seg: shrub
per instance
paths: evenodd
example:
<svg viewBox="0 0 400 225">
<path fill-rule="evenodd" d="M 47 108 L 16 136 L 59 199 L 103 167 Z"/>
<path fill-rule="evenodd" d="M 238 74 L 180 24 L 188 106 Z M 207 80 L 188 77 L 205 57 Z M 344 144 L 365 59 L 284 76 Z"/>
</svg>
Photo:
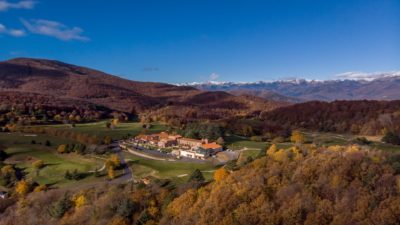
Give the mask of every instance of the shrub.
<svg viewBox="0 0 400 225">
<path fill-rule="evenodd" d="M 48 210 L 49 215 L 54 218 L 58 218 L 56 219 L 62 218 L 67 211 L 72 208 L 73 205 L 72 202 L 67 194 L 65 194 L 63 198 L 62 198 L 51 206 Z"/>
<path fill-rule="evenodd" d="M 383 142 L 395 145 L 400 145 L 400 137 L 399 135 L 394 133 L 395 132 L 387 132 L 382 139 L 382 143 Z"/>
</svg>

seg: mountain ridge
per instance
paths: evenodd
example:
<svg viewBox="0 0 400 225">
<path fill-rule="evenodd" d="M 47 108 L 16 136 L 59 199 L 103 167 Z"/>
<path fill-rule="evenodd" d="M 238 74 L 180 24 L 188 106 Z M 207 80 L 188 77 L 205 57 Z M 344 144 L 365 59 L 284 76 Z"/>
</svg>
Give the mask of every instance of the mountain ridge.
<svg viewBox="0 0 400 225">
<path fill-rule="evenodd" d="M 290 80 L 267 81 L 249 82 L 218 82 L 194 83 L 178 84 L 181 86 L 185 86 L 194 87 L 202 90 L 211 91 L 228 91 L 228 92 L 240 90 L 255 91 L 269 91 L 290 98 L 295 98 L 305 100 L 303 101 L 314 100 L 330 101 L 339 100 L 362 100 L 366 99 L 371 100 L 395 100 L 400 99 L 400 72 L 394 72 L 390 73 L 385 73 L 380 76 L 375 75 L 374 79 L 341 79 L 321 81 L 317 80 L 296 79 Z M 262 97 L 262 95 L 256 95 L 257 96 Z"/>
</svg>

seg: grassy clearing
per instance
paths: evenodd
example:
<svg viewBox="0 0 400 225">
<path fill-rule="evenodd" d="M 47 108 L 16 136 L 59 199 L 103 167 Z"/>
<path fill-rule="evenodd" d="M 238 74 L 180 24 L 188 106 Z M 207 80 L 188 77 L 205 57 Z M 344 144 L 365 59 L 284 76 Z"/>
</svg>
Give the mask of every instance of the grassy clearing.
<svg viewBox="0 0 400 225">
<path fill-rule="evenodd" d="M 31 144 L 32 141 L 36 141 L 36 145 L 44 145 L 46 141 L 50 141 L 51 146 L 57 146 L 61 144 L 71 143 L 75 143 L 77 142 L 67 139 L 59 138 L 41 134 L 30 136 L 29 134 L 17 133 L 0 133 L 0 144 L 11 147 L 16 146 L 24 145 L 25 146 L 29 145 L 36 146 Z"/>
<path fill-rule="evenodd" d="M 376 149 L 384 151 L 389 151 L 393 152 L 400 151 L 400 146 L 397 146 L 389 144 L 383 143 L 380 141 L 382 137 L 380 136 L 364 136 L 360 135 L 340 134 L 330 133 L 310 132 L 304 132 L 305 136 L 306 136 L 307 140 L 313 141 L 316 143 L 327 146 L 338 145 L 346 145 L 351 144 L 352 140 L 356 139 L 358 137 L 365 137 L 372 142 L 369 146 Z"/>
<path fill-rule="evenodd" d="M 244 148 L 256 150 L 266 149 L 268 143 L 266 142 L 260 142 L 252 141 L 248 138 L 235 135 L 231 135 L 227 137 L 226 138 L 226 144 L 229 149 L 236 150 L 241 150 Z"/>
<path fill-rule="evenodd" d="M 344 145 L 348 145 L 352 143 L 352 141 L 358 137 L 364 137 L 360 136 L 348 134 L 325 133 L 319 132 L 301 132 L 305 135 L 307 142 L 325 146 Z M 252 150 L 262 150 L 268 148 L 272 144 L 269 142 L 258 142 L 252 141 L 248 138 L 235 135 L 232 135 L 226 138 L 227 148 L 234 150 L 241 150 L 245 148 Z M 396 151 L 400 151 L 400 146 L 396 146 L 387 144 L 381 142 L 381 136 L 365 136 L 368 140 L 372 141 L 371 147 L 379 150 L 395 152 Z M 292 146 L 292 143 L 288 142 L 278 143 L 276 147 L 285 149 Z M 245 154 L 251 154 L 250 152 Z"/>
<path fill-rule="evenodd" d="M 121 139 L 125 136 L 136 136 L 144 130 L 141 123 L 136 122 L 122 123 L 118 124 L 115 129 L 109 129 L 106 125 L 108 121 L 102 121 L 98 122 L 82 124 L 76 124 L 76 126 L 72 128 L 68 125 L 60 124 L 62 125 L 47 125 L 44 127 L 50 127 L 62 129 L 66 129 L 70 130 L 84 134 L 94 135 L 100 137 L 108 136 L 114 139 Z M 167 130 L 166 129 L 166 126 L 156 123 L 151 126 L 151 127 L 147 132 L 151 133 L 155 133 Z"/>
<path fill-rule="evenodd" d="M 305 136 L 307 141 L 319 144 L 328 146 L 337 145 L 345 145 L 349 144 L 350 141 L 356 138 L 356 136 L 344 134 L 327 133 L 315 132 L 302 132 Z"/>
<path fill-rule="evenodd" d="M 64 175 L 67 170 L 72 171 L 76 169 L 80 172 L 85 173 L 96 168 L 100 168 L 103 163 L 102 161 L 93 158 L 81 156 L 73 154 L 60 155 L 54 152 L 54 150 L 50 148 L 31 146 L 19 146 L 17 147 L 11 147 L 6 149 L 6 152 L 11 156 L 5 161 L 8 163 L 16 164 L 17 167 L 22 169 L 26 174 L 26 178 L 37 182 L 41 184 L 48 184 L 58 186 L 63 186 L 70 183 L 75 182 L 64 179 Z M 40 170 L 38 176 L 32 165 L 32 163 L 37 160 L 43 160 L 45 163 L 45 167 Z"/>
<path fill-rule="evenodd" d="M 396 152 L 400 152 L 400 146 L 390 145 L 392 144 L 379 143 L 375 142 L 370 146 L 372 146 L 378 149 L 385 151 Z"/>
<path fill-rule="evenodd" d="M 182 183 L 187 181 L 188 176 L 182 177 L 177 177 L 180 175 L 187 174 L 189 175 L 196 169 L 202 170 L 204 175 L 207 180 L 212 178 L 215 167 L 208 163 L 197 163 L 175 162 L 168 162 L 145 159 L 138 157 L 128 153 L 124 153 L 127 160 L 132 160 L 131 165 L 134 174 L 136 178 L 144 177 L 150 175 L 160 178 L 169 178 L 178 183 Z M 211 172 L 205 172 L 209 170 Z"/>
<path fill-rule="evenodd" d="M 261 153 L 259 152 L 264 150 L 245 150 L 247 151 L 242 151 L 239 156 L 238 161 L 239 164 L 243 164 L 242 163 L 247 161 L 248 157 L 252 157 L 250 158 L 254 159 L 258 158 L 256 157 Z"/>
<path fill-rule="evenodd" d="M 6 161 L 7 163 L 14 164 L 26 174 L 26 178 L 37 182 L 41 184 L 50 184 L 59 187 L 68 185 L 77 182 L 64 179 L 64 175 L 67 170 L 72 171 L 76 169 L 80 172 L 84 173 L 101 167 L 103 163 L 102 160 L 96 159 L 89 156 L 84 156 L 72 154 L 67 154 L 61 155 L 56 153 L 56 147 L 61 144 L 76 143 L 75 141 L 61 138 L 48 136 L 43 134 L 33 135 L 18 133 L 0 133 L 0 145 L 4 146 L 6 151 L 10 156 Z M 40 170 L 38 176 L 32 165 L 32 163 L 37 160 L 42 160 L 45 162 L 46 166 Z M 81 181 L 85 182 L 94 178 L 90 176 Z M 46 141 L 50 141 L 50 146 L 45 146 Z M 32 144 L 33 140 L 36 144 Z"/>
</svg>

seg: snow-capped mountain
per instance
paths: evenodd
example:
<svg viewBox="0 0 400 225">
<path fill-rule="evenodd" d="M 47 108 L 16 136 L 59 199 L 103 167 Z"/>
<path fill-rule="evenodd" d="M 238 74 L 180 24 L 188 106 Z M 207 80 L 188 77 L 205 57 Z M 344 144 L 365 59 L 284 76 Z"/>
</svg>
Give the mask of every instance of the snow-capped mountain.
<svg viewBox="0 0 400 225">
<path fill-rule="evenodd" d="M 342 100 L 359 100 L 363 99 L 384 100 L 393 100 L 400 99 L 400 71 L 380 73 L 362 73 L 358 72 L 346 73 L 337 75 L 337 79 L 321 81 L 322 80 L 314 80 L 298 79 L 271 81 L 245 82 L 219 82 L 215 81 L 203 83 L 195 83 L 179 84 L 182 86 L 189 86 L 204 90 L 217 91 L 225 91 L 244 94 L 256 95 L 260 97 L 268 96 L 269 97 L 273 94 L 279 95 L 280 97 L 285 96 L 292 100 L 294 99 L 301 100 L 321 100 L 325 101 Z M 266 94 L 267 92 L 272 94 Z"/>
</svg>

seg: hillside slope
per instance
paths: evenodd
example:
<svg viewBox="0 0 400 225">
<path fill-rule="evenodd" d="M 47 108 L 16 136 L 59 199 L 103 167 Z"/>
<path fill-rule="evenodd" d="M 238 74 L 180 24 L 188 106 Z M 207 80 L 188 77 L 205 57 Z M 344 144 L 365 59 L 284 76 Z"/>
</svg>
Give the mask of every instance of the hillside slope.
<svg viewBox="0 0 400 225">
<path fill-rule="evenodd" d="M 154 110 L 173 105 L 183 108 L 188 107 L 194 107 L 200 110 L 204 106 L 209 106 L 211 102 L 215 108 L 224 109 L 226 114 L 231 110 L 238 110 L 242 113 L 250 112 L 255 110 L 273 108 L 280 104 L 272 104 L 272 108 L 270 102 L 260 99 L 253 99 L 249 102 L 248 99 L 225 93 L 211 92 L 200 91 L 191 87 L 183 87 L 160 83 L 130 81 L 95 70 L 68 64 L 57 61 L 40 59 L 18 58 L 3 62 L 0 62 L 0 91 L 17 91 L 23 93 L 35 93 L 65 99 L 78 100 L 82 100 L 123 112 L 143 112 L 149 110 Z"/>
<path fill-rule="evenodd" d="M 347 133 L 351 132 L 355 134 L 378 135 L 383 134 L 384 130 L 400 131 L 400 101 L 371 101 L 366 100 L 362 101 L 345 101 L 323 102 L 317 101 L 307 102 L 279 108 L 269 112 L 262 113 L 261 118 L 266 124 L 276 124 L 294 129 L 301 128 L 318 131 L 333 132 Z"/>
<path fill-rule="evenodd" d="M 270 224 L 291 225 L 295 224 L 316 225 L 335 224 L 339 225 L 362 224 L 399 224 L 400 212 L 400 190 L 396 182 L 399 182 L 399 171 L 393 162 L 398 156 L 388 156 L 375 152 L 368 153 L 355 146 L 347 147 L 333 147 L 329 149 L 319 149 L 304 146 L 300 149 L 295 147 L 290 150 L 268 151 L 268 156 L 262 158 L 216 182 L 211 183 L 197 190 L 191 189 L 173 201 L 168 207 L 161 224 L 174 224 L 191 225 L 214 224 L 238 225 L 243 224 Z"/>
</svg>

